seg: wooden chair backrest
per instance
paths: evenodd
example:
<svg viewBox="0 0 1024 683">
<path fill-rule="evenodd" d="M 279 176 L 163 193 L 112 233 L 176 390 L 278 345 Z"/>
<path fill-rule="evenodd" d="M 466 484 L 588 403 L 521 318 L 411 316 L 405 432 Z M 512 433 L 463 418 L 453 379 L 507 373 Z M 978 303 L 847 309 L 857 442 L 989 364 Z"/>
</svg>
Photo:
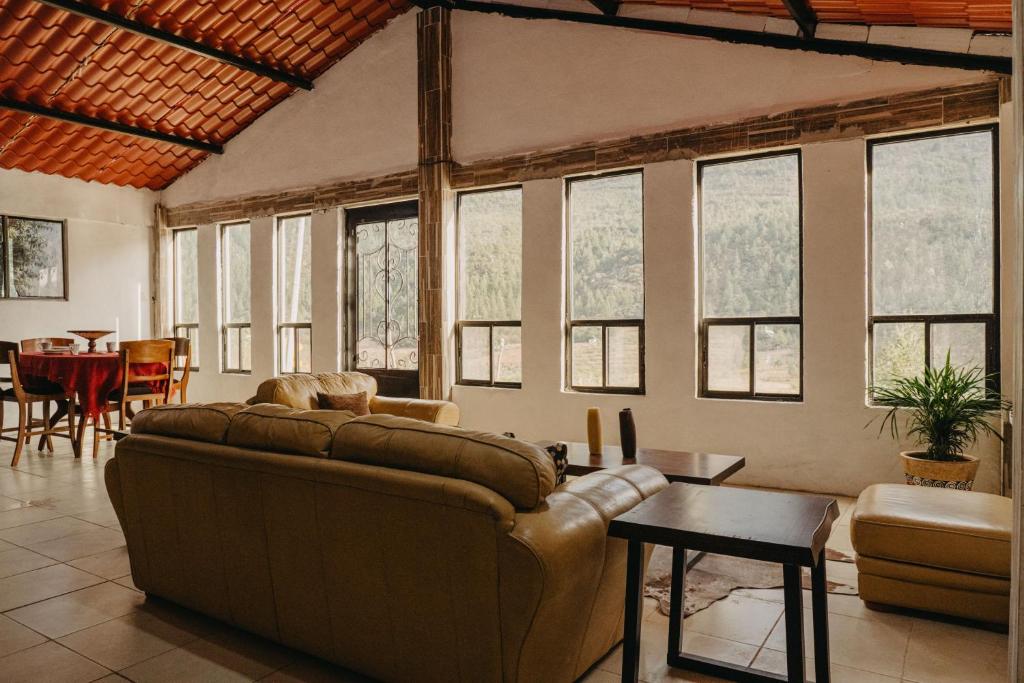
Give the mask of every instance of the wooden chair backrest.
<svg viewBox="0 0 1024 683">
<path fill-rule="evenodd" d="M 166 339 L 174 342 L 174 356 L 178 366 L 182 369 L 181 377 L 178 381 L 187 386 L 191 371 L 191 344 L 189 338 L 185 337 L 171 337 Z"/>
<path fill-rule="evenodd" d="M 13 384 L 17 374 L 17 365 L 19 348 L 17 343 L 5 341 L 0 341 L 0 366 L 10 365 L 10 372 L 5 376 L 0 376 L 0 382 L 5 383 Z"/>
<path fill-rule="evenodd" d="M 52 346 L 69 346 L 77 342 L 72 338 L 52 337 L 44 337 L 42 338 L 31 338 L 21 340 L 21 351 L 30 353 L 42 351 L 42 346 L 43 342 L 50 342 Z"/>
<path fill-rule="evenodd" d="M 169 340 L 141 340 L 141 341 L 120 342 L 120 350 L 126 383 L 167 380 L 171 379 L 174 359 L 174 342 Z M 142 363 L 165 363 L 166 371 L 160 374 L 132 375 L 131 365 Z"/>
</svg>

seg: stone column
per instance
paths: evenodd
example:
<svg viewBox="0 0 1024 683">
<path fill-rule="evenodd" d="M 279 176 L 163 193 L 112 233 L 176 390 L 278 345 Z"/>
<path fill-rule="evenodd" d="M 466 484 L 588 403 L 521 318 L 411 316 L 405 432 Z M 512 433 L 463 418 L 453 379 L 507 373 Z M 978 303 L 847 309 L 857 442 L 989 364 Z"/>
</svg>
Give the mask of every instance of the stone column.
<svg viewBox="0 0 1024 683">
<path fill-rule="evenodd" d="M 446 230 L 452 219 L 454 208 L 450 180 L 452 163 L 451 154 L 451 11 L 440 7 L 432 7 L 418 13 L 418 94 L 419 172 L 419 368 L 420 394 L 421 398 L 440 399 L 446 397 L 450 386 L 446 370 L 445 339 L 450 306 L 446 301 L 444 291 Z"/>
</svg>

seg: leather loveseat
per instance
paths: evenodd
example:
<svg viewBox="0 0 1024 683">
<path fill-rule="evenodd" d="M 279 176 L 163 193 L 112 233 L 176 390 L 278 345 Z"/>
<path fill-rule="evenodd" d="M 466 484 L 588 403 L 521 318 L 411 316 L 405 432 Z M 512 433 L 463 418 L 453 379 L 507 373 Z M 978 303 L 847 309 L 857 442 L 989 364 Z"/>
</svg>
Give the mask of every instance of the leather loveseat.
<svg viewBox="0 0 1024 683">
<path fill-rule="evenodd" d="M 259 385 L 256 395 L 247 401 L 251 405 L 262 403 L 273 403 L 300 409 L 318 409 L 318 393 L 331 394 L 352 394 L 366 391 L 371 414 L 389 414 L 449 425 L 459 425 L 460 412 L 457 405 L 449 401 L 387 397 L 377 395 L 377 382 L 372 376 L 358 372 L 340 372 L 336 373 L 298 374 L 287 375 L 266 380 Z"/>
<path fill-rule="evenodd" d="M 605 534 L 609 520 L 668 485 L 662 474 L 648 467 L 631 465 L 590 474 L 555 488 L 555 467 L 545 450 L 514 439 L 386 415 L 356 418 L 348 411 L 300 411 L 278 405 L 211 404 L 162 406 L 139 413 L 105 469 L 106 486 L 125 534 L 134 582 L 140 589 L 382 681 L 569 682 L 579 677 L 622 638 L 626 546 Z"/>
</svg>

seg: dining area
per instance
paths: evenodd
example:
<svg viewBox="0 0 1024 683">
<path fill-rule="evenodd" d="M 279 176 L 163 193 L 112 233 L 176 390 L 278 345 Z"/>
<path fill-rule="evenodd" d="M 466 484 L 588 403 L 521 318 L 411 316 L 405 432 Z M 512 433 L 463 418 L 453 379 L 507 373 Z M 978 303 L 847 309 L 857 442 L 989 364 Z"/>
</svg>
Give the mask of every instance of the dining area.
<svg viewBox="0 0 1024 683">
<path fill-rule="evenodd" d="M 91 457 L 96 458 L 102 440 L 110 440 L 127 430 L 137 410 L 177 401 L 186 402 L 192 359 L 191 341 L 185 337 L 120 341 L 102 341 L 116 332 L 112 330 L 67 330 L 70 336 L 25 338 L 18 341 L 0 341 L 0 443 L 14 443 L 10 466 L 17 467 L 26 449 L 34 447 L 39 454 L 53 454 L 54 438 L 69 439 L 75 458 L 81 458 L 87 442 L 87 429 L 91 427 Z"/>
</svg>

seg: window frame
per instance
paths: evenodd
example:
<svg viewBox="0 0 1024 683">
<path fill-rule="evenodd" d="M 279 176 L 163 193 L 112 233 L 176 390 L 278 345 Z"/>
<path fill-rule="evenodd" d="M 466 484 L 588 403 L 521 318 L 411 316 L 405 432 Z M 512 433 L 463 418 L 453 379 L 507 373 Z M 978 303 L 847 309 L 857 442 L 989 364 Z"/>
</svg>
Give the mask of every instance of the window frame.
<svg viewBox="0 0 1024 683">
<path fill-rule="evenodd" d="M 283 281 L 284 261 L 282 257 L 280 236 L 283 221 L 291 218 L 304 217 L 309 217 L 310 245 L 312 258 L 312 212 L 300 212 L 275 216 L 275 242 L 277 246 L 275 250 L 275 265 L 276 277 L 275 308 L 277 320 L 277 370 L 279 375 L 306 374 L 311 374 L 313 370 L 312 363 L 312 318 L 308 322 L 286 321 L 282 320 L 281 312 L 282 308 L 280 298 L 284 294 Z M 310 368 L 309 372 L 296 370 L 289 372 L 284 371 L 284 358 L 283 354 L 285 335 L 290 333 L 292 337 L 292 368 L 298 368 L 299 364 L 298 342 L 298 329 L 308 329 L 310 342 Z M 312 300 L 312 262 L 310 272 L 310 296 Z"/>
<path fill-rule="evenodd" d="M 874 387 L 874 324 L 901 323 L 924 324 L 924 369 L 932 368 L 931 327 L 936 324 L 981 323 L 985 325 L 985 372 L 987 390 L 996 393 L 1000 392 L 1001 380 L 1000 257 L 1001 212 L 1000 207 L 999 122 L 899 134 L 866 139 L 866 204 L 868 279 L 867 284 L 867 384 Z M 874 185 L 873 174 L 875 146 L 917 140 L 971 134 L 987 131 L 991 139 L 992 204 L 993 208 L 992 289 L 992 312 L 984 314 L 926 314 L 874 315 Z M 874 405 L 869 395 L 868 404 Z"/>
<path fill-rule="evenodd" d="M 250 348 L 250 355 L 252 339 L 251 319 L 245 323 L 233 323 L 227 321 L 230 304 L 230 281 L 226 267 L 225 231 L 234 226 L 247 225 L 250 231 L 250 241 L 252 225 L 250 220 L 239 220 L 218 225 L 218 235 L 221 307 L 221 374 L 252 375 L 252 368 L 247 369 L 241 368 L 242 350 L 241 337 L 243 329 L 249 330 Z M 229 364 L 228 340 L 228 329 L 238 330 L 239 339 L 238 352 L 236 356 L 236 365 Z M 250 274 L 250 299 L 251 295 L 251 272 Z"/>
<path fill-rule="evenodd" d="M 565 356 L 564 369 L 564 385 L 567 390 L 578 393 L 630 395 L 646 395 L 645 350 L 646 292 L 646 232 L 645 177 L 644 168 L 640 166 L 612 171 L 569 176 L 563 177 L 564 227 L 565 247 L 564 251 L 565 277 L 565 306 L 563 330 Z M 572 260 L 572 234 L 571 189 L 574 182 L 638 174 L 641 180 L 641 234 L 643 275 L 641 292 L 643 317 L 626 319 L 576 319 L 572 317 L 573 285 Z M 634 327 L 638 329 L 638 387 L 607 386 L 608 364 L 608 327 Z M 573 331 L 574 327 L 602 327 L 602 386 L 582 386 L 573 384 Z"/>
<path fill-rule="evenodd" d="M 0 266 L 3 270 L 3 278 L 0 284 L 0 301 L 70 301 L 69 276 L 68 238 L 68 227 L 66 219 L 58 219 L 7 214 L 2 214 L 0 218 Z M 10 296 L 10 276 L 13 269 L 13 262 L 9 262 L 10 255 L 9 248 L 10 241 L 8 223 L 9 219 L 60 223 L 61 230 L 62 289 L 64 293 L 60 296 Z"/>
<path fill-rule="evenodd" d="M 198 248 L 198 226 L 175 228 L 171 230 L 171 285 L 172 289 L 171 308 L 172 336 L 189 338 L 190 348 L 194 349 L 198 344 L 198 338 L 199 322 L 180 322 L 178 318 L 179 308 L 178 266 L 179 262 L 177 237 L 179 233 L 195 231 Z M 200 370 L 198 363 L 193 363 L 188 369 L 194 373 Z M 175 370 L 184 370 L 184 366 L 178 366 L 176 357 Z M 192 353 L 191 357 L 193 361 L 197 358 L 197 354 Z M 194 343 L 192 330 L 196 331 Z"/>
<path fill-rule="evenodd" d="M 696 172 L 697 258 L 697 291 L 699 374 L 699 398 L 735 400 L 751 400 L 771 402 L 800 403 L 804 401 L 805 358 L 804 297 L 804 227 L 804 183 L 802 149 L 798 147 L 747 154 L 698 160 Z M 798 288 L 799 312 L 797 316 L 747 316 L 743 317 L 711 318 L 704 316 L 704 237 L 703 214 L 703 175 L 706 167 L 782 156 L 795 156 L 797 161 L 799 277 Z M 759 325 L 797 325 L 799 329 L 799 390 L 795 395 L 756 391 L 756 330 Z M 749 391 L 732 391 L 712 390 L 708 388 L 708 355 L 709 327 L 730 325 L 747 326 L 749 330 Z"/>
<path fill-rule="evenodd" d="M 455 364 L 457 385 L 495 388 L 522 389 L 522 382 L 504 382 L 494 380 L 494 348 L 493 343 L 494 327 L 515 327 L 522 328 L 522 307 L 520 303 L 520 320 L 466 320 L 462 318 L 461 263 L 462 228 L 461 223 L 461 201 L 464 196 L 489 192 L 519 189 L 521 201 L 523 197 L 523 184 L 513 184 L 476 188 L 458 192 L 456 199 L 456 227 L 455 282 L 457 283 L 456 304 L 458 319 L 455 326 Z M 467 327 L 487 327 L 489 340 L 489 372 L 490 380 L 466 379 L 462 374 L 463 331 Z M 523 243 L 522 205 L 520 207 L 520 249 Z M 522 289 L 522 276 L 519 283 Z M 522 290 L 520 294 L 522 302 Z"/>
</svg>

